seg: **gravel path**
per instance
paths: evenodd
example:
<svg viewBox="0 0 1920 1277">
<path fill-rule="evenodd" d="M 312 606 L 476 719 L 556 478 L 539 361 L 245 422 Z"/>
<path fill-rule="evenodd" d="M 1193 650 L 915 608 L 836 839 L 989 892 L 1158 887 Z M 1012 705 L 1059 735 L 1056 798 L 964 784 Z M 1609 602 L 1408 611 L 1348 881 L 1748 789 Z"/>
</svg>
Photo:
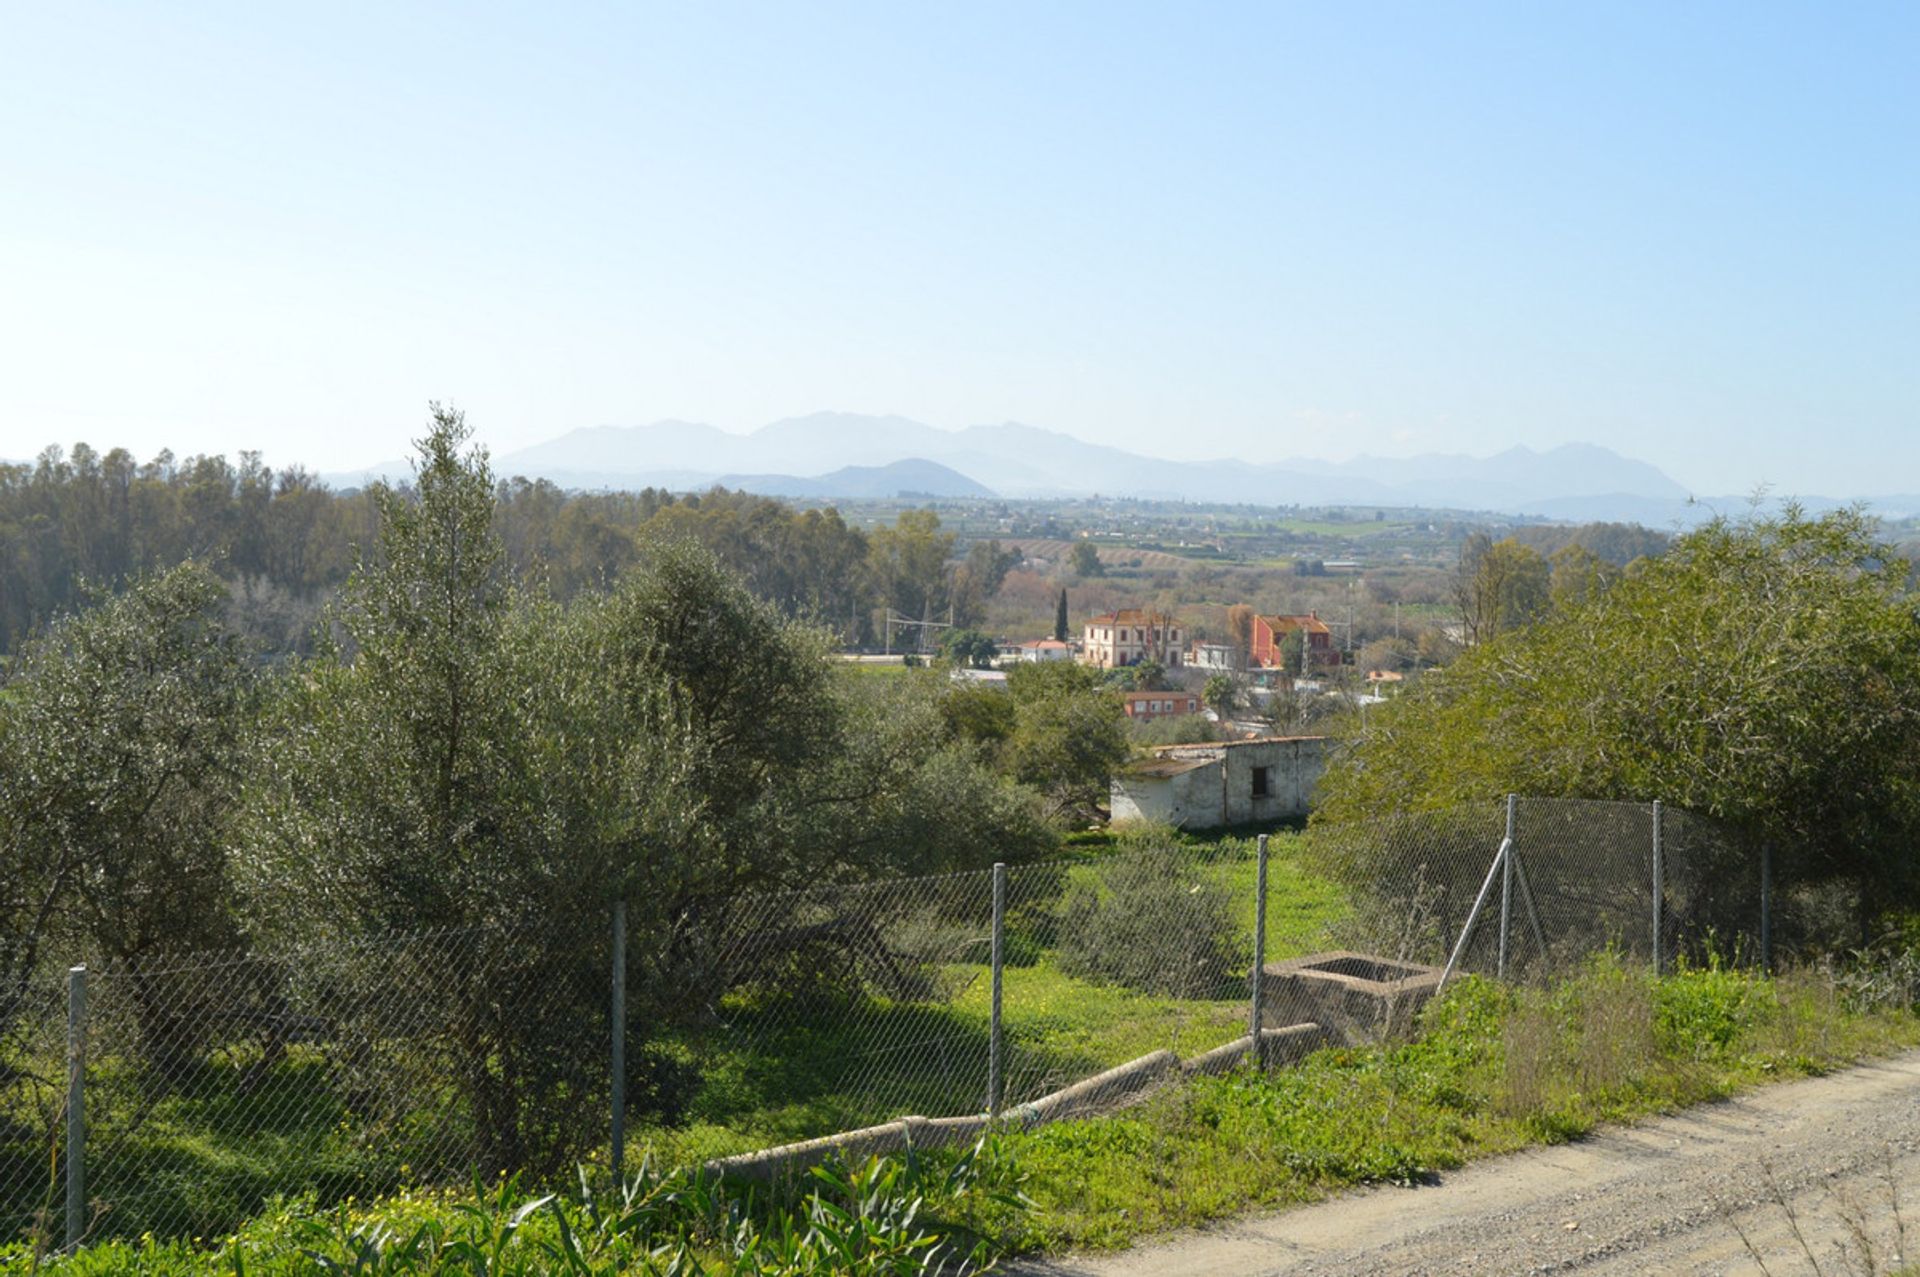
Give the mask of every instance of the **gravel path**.
<svg viewBox="0 0 1920 1277">
<path fill-rule="evenodd" d="M 1871 1274 L 1899 1268 L 1903 1231 L 1911 1262 L 1920 1261 L 1920 1051 L 1821 1078 L 1781 1084 L 1629 1128 L 1610 1128 L 1576 1144 L 1532 1150 L 1471 1165 L 1429 1187 L 1364 1189 L 1324 1203 L 1236 1221 L 1112 1255 L 1066 1257 L 1015 1269 L 1032 1277 L 1174 1277 L 1178 1275 L 1517 1274 L 1568 1273 L 1644 1277 L 1660 1274 Z M 1865 1250 L 1847 1221 L 1865 1225 Z"/>
</svg>

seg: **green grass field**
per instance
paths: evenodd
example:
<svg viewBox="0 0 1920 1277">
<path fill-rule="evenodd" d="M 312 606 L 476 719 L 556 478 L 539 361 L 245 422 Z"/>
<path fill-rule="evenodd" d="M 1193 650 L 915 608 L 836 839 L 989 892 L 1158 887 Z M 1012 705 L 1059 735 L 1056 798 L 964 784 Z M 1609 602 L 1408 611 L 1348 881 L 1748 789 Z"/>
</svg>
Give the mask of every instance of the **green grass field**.
<svg viewBox="0 0 1920 1277">
<path fill-rule="evenodd" d="M 737 1016 L 738 1034 L 758 1044 L 754 1051 L 708 1051 L 701 1061 L 706 1080 L 689 1125 L 641 1131 L 638 1137 L 670 1162 L 707 1159 L 910 1115 L 943 1116 L 978 1111 L 984 1103 L 991 992 L 990 969 L 980 961 L 944 964 L 937 984 L 955 993 L 942 1003 L 895 1003 L 878 998 L 801 1010 L 780 1002 Z M 1054 950 L 1043 947 L 1020 955 L 1003 973 L 1003 1027 L 1009 1055 L 1007 1100 L 1019 1102 L 1162 1048 L 1187 1058 L 1242 1035 L 1248 1018 L 1243 961 L 1216 998 L 1173 998 L 1081 978 L 1064 971 Z M 1280 835 L 1273 843 L 1269 866 L 1268 961 L 1325 948 L 1326 930 L 1349 912 L 1344 890 L 1303 868 L 1299 835 Z M 1233 926 L 1250 938 L 1255 915 L 1253 840 L 1231 838 L 1200 843 L 1180 856 L 1185 872 L 1169 879 L 1169 895 L 1176 905 L 1187 884 L 1202 879 L 1223 885 L 1231 893 Z M 1094 885 L 1109 850 L 1069 866 L 1061 891 Z M 1168 913 L 1169 924 L 1181 923 L 1177 908 Z"/>
</svg>

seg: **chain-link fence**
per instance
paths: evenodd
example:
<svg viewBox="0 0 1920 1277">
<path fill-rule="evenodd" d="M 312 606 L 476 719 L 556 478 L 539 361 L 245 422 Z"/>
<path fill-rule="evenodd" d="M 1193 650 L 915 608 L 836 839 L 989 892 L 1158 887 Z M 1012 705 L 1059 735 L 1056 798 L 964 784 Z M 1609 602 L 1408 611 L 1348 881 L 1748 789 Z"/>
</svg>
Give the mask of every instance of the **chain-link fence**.
<svg viewBox="0 0 1920 1277">
<path fill-rule="evenodd" d="M 294 948 L 102 963 L 71 979 L 56 971 L 5 992 L 0 1010 L 0 1234 L 61 1240 L 74 1232 L 217 1234 L 283 1193 L 329 1201 L 508 1170 L 553 1177 L 578 1164 L 605 1175 L 617 1105 L 630 1160 L 751 1163 L 767 1150 L 895 1123 L 900 1137 L 979 1130 L 990 1113 L 1023 1123 L 1112 1106 L 1189 1072 L 1392 1029 L 1454 973 L 1538 977 L 1604 948 L 1647 963 L 1707 954 L 1758 961 L 1776 936 L 1803 944 L 1816 937 L 1817 905 L 1772 899 L 1762 854 L 1710 820 L 1648 805 L 1528 799 L 1252 838 L 1174 844 L 1135 834 L 1079 858 L 940 876 L 735 898 L 668 920 L 649 908 L 525 928 L 481 927 Z"/>
</svg>

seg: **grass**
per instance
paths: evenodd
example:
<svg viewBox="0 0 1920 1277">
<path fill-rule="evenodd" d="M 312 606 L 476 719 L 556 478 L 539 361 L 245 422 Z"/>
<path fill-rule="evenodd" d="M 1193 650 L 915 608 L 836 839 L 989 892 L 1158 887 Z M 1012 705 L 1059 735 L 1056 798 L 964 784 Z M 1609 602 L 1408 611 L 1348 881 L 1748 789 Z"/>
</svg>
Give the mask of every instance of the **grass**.
<svg viewBox="0 0 1920 1277">
<path fill-rule="evenodd" d="M 839 663 L 835 668 L 840 677 L 858 680 L 896 680 L 904 678 L 915 670 L 923 667 L 911 666 L 898 662 L 879 662 L 847 661 Z"/>
<path fill-rule="evenodd" d="M 1429 1013 L 1415 1042 L 1325 1051 L 1277 1076 L 1213 1079 L 1162 1094 L 1118 1117 L 1007 1135 L 997 1145 L 1026 1172 L 1031 1204 L 1010 1208 L 1002 1195 L 962 1199 L 929 1187 L 927 1201 L 952 1235 L 985 1239 L 997 1250 L 1122 1245 L 1139 1236 L 1261 1205 L 1306 1200 L 1350 1183 L 1418 1178 L 1468 1159 L 1717 1096 L 1771 1077 L 1804 1075 L 1920 1040 L 1907 1006 L 1916 981 L 1891 970 L 1766 979 L 1710 966 L 1657 980 L 1605 958 L 1548 990 L 1463 981 Z M 902 1116 L 971 1113 L 983 1106 L 991 986 L 974 924 L 934 921 L 937 941 L 965 958 L 928 968 L 939 995 L 918 1001 L 838 994 L 723 998 L 724 1033 L 670 1044 L 699 1075 L 683 1122 L 630 1132 L 631 1156 L 676 1167 Z M 218 1237 L 290 1185 L 310 1194 L 288 1210 L 339 1239 L 386 1223 L 353 1201 L 471 1203 L 471 1195 L 395 1197 L 409 1178 L 441 1183 L 409 1149 L 424 1145 L 420 1131 L 370 1129 L 336 1093 L 320 1058 L 299 1047 L 253 1092 L 242 1083 L 253 1061 L 244 1051 L 212 1057 L 193 1085 L 151 1103 L 132 1141 L 101 1158 L 94 1190 L 114 1204 L 102 1232 Z M 1078 848 L 1084 858 L 1016 889 L 1004 983 L 1008 1097 L 1013 1104 L 1161 1047 L 1187 1057 L 1239 1036 L 1247 1012 L 1236 968 L 1206 997 L 1174 998 L 1083 978 L 1068 971 L 1051 930 L 1052 908 L 1022 910 L 1077 890 L 1107 891 L 1104 864 L 1158 842 L 1161 831 L 1121 831 Z M 1268 958 L 1322 948 L 1353 919 L 1346 893 L 1303 869 L 1307 834 L 1278 834 L 1270 846 Z M 1183 927 L 1181 882 L 1225 887 L 1236 930 L 1252 929 L 1252 839 L 1228 835 L 1187 846 L 1170 884 L 1165 930 Z M 105 1059 L 96 1114 L 113 1130 L 118 1106 L 150 1103 Z M 43 1147 L 39 1176 L 54 1176 Z"/>
<path fill-rule="evenodd" d="M 1270 530 L 1264 528 L 1257 532 L 1227 532 L 1220 534 L 1225 541 L 1263 539 L 1270 539 L 1276 535 L 1299 535 L 1359 540 L 1401 535 L 1416 527 L 1412 522 L 1364 519 L 1340 520 L 1319 520 L 1303 518 L 1286 518 L 1274 521 Z"/>
<path fill-rule="evenodd" d="M 1770 1079 L 1817 1074 L 1851 1061 L 1920 1043 L 1920 1023 L 1907 1008 L 1848 1007 L 1831 982 L 1812 975 L 1773 980 L 1717 969 L 1685 971 L 1660 980 L 1605 959 L 1552 989 L 1507 989 L 1479 979 L 1464 980 L 1426 1014 L 1417 1040 L 1397 1045 L 1327 1049 L 1278 1075 L 1202 1079 L 1116 1119 L 1066 1123 L 1009 1139 L 1009 1153 L 1023 1168 L 1034 1205 L 1003 1244 L 1045 1250 L 1116 1247 L 1165 1229 L 1195 1225 L 1258 1207 L 1310 1201 L 1357 1182 L 1413 1182 L 1474 1158 L 1579 1137 L 1601 1122 L 1626 1121 L 1725 1096 Z"/>
<path fill-rule="evenodd" d="M 771 1008 L 774 1022 L 763 1036 L 744 1022 L 742 1032 L 763 1044 L 757 1051 L 707 1055 L 701 1060 L 705 1081 L 690 1124 L 637 1132 L 638 1143 L 669 1161 L 697 1161 L 869 1124 L 905 1114 L 950 1115 L 978 1111 L 983 1105 L 990 1013 L 990 982 L 984 965 L 952 964 L 948 969 L 965 987 L 944 1007 L 875 1001 L 856 1017 L 830 1022 Z M 1187 1000 L 1159 997 L 1075 978 L 1045 955 L 1028 967 L 1007 967 L 1003 974 L 1003 1031 L 1008 1048 L 1008 1097 L 1015 1103 L 1160 1048 L 1185 1056 L 1219 1045 L 1244 1031 L 1245 1000 Z M 894 1044 L 875 1053 L 873 1043 Z"/>
<path fill-rule="evenodd" d="M 1291 1070 L 1196 1080 L 1118 1115 L 1005 1134 L 974 1149 L 839 1169 L 784 1191 L 718 1186 L 689 1176 L 645 1176 L 626 1198 L 582 1192 L 550 1200 L 507 1187 L 391 1198 L 368 1206 L 281 1203 L 227 1238 L 107 1242 L 46 1268 L 54 1273 L 235 1273 L 234 1254 L 255 1274 L 329 1270 L 404 1273 L 480 1270 L 399 1260 L 410 1239 L 426 1235 L 443 1259 L 458 1242 L 498 1251 L 485 1271 L 507 1273 L 645 1271 L 643 1239 L 660 1266 L 676 1255 L 716 1273 L 756 1271 L 914 1273 L 930 1270 L 930 1256 L 986 1262 L 1009 1253 L 1116 1247 L 1170 1228 L 1194 1225 L 1261 1207 L 1313 1200 L 1354 1183 L 1419 1181 L 1477 1157 L 1579 1137 L 1601 1122 L 1629 1120 L 1730 1094 L 1770 1079 L 1809 1075 L 1920 1042 L 1920 1022 L 1903 1000 L 1860 999 L 1859 985 L 1811 971 L 1774 979 L 1708 966 L 1658 978 L 1604 956 L 1550 988 L 1516 988 L 1465 978 L 1426 1011 L 1412 1041 L 1322 1050 Z M 385 1265 L 349 1265 L 374 1240 Z M 9 1272 L 30 1269 L 34 1256 L 16 1249 Z M 577 1233 L 577 1265 L 560 1235 Z"/>
</svg>

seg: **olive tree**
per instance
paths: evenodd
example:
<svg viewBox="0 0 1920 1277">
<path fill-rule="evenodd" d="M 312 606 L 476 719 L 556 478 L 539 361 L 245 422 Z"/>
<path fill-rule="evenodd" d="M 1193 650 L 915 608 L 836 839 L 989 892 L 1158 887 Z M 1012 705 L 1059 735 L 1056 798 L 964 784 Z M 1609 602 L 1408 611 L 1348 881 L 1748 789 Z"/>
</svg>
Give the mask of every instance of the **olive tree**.
<svg viewBox="0 0 1920 1277">
<path fill-rule="evenodd" d="M 165 1056 L 182 1048 L 183 1009 L 142 997 L 141 969 L 162 952 L 231 945 L 236 937 L 224 849 L 242 752 L 251 676 L 222 620 L 227 590 L 205 567 L 189 561 L 165 573 L 138 578 L 126 592 L 58 622 L 22 648 L 0 693 L 0 999 L 18 995 L 22 979 L 39 971 L 57 940 L 65 962 L 81 956 L 115 961 L 133 977 L 145 1046 Z M 0 1030 L 15 1008 L 0 1000 Z"/>
<path fill-rule="evenodd" d="M 947 749 L 936 704 L 871 705 L 843 688 L 828 661 L 826 633 L 786 618 L 697 544 L 647 544 L 616 589 L 557 602 L 513 590 L 502 575 L 486 456 L 462 450 L 468 434 L 458 414 L 436 411 L 411 492 L 383 491 L 381 542 L 353 574 L 336 615 L 339 646 L 283 679 L 250 795 L 244 864 L 254 925 L 277 943 L 349 949 L 397 932 L 455 937 L 463 960 L 421 965 L 369 960 L 336 995 L 382 1016 L 396 1003 L 420 1008 L 416 1040 L 436 1045 L 429 1066 L 453 1077 L 472 1117 L 474 1158 L 490 1167 L 563 1165 L 599 1127 L 590 1097 L 605 1084 L 607 925 L 616 901 L 629 907 L 632 1022 L 665 1034 L 704 1013 L 731 978 L 715 960 L 731 908 L 744 894 L 896 872 L 988 863 L 1046 834 L 1025 797 L 998 784 L 969 756 Z M 659 1075 L 635 1079 L 632 1095 L 671 1117 L 675 1090 Z M 643 1069 L 667 1065 L 641 1041 L 629 1056 Z"/>
</svg>

